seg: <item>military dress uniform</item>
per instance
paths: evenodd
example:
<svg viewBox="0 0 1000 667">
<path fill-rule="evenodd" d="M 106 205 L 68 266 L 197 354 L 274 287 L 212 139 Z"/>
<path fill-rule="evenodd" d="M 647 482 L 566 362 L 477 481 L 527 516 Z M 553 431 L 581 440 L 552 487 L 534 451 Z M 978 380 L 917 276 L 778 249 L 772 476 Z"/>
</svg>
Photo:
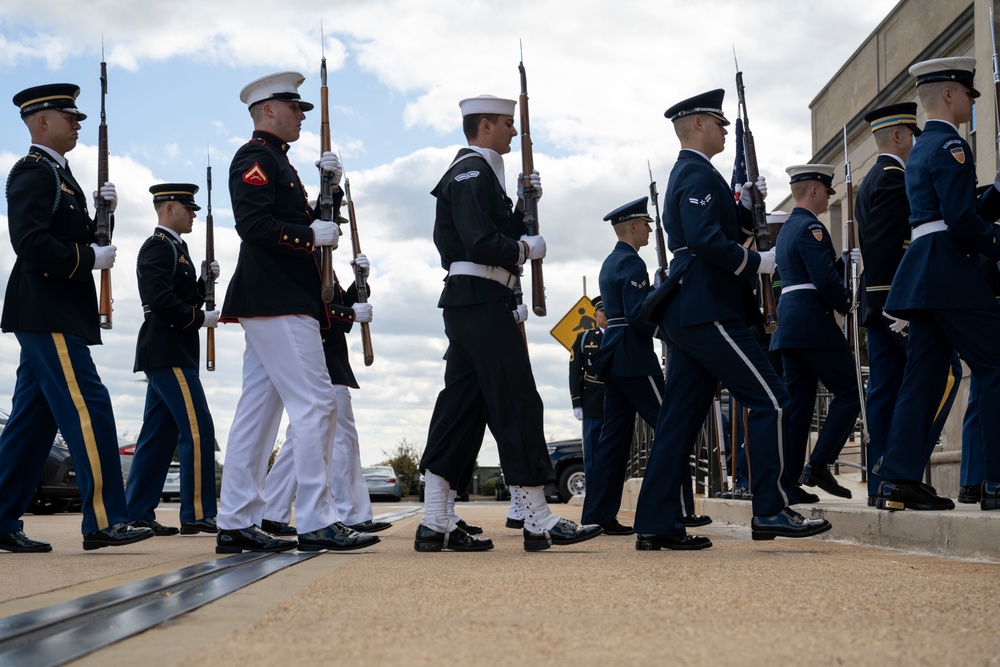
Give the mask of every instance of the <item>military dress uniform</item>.
<svg viewBox="0 0 1000 667">
<path fill-rule="evenodd" d="M 906 337 L 890 329 L 890 320 L 883 315 L 884 305 L 895 273 L 910 241 L 910 209 L 905 190 L 905 167 L 899 156 L 882 153 L 863 180 L 856 196 L 854 212 L 864 264 L 862 278 L 861 323 L 866 327 L 869 370 L 867 397 L 867 414 L 869 439 L 867 448 L 868 496 L 873 505 L 881 477 L 872 471 L 883 455 L 894 407 L 902 381 L 906 360 Z M 930 447 L 938 440 L 958 391 L 962 370 L 957 354 L 953 354 L 943 397 L 926 438 Z M 916 103 L 906 103 L 874 110 L 865 116 L 873 131 L 898 125 L 909 126 L 918 137 L 921 131 L 916 124 Z"/>
<path fill-rule="evenodd" d="M 270 551 L 295 547 L 295 541 L 269 539 L 259 531 L 266 505 L 263 489 L 269 457 L 276 438 L 282 410 L 286 410 L 297 437 L 293 460 L 297 485 L 296 501 L 299 548 L 355 549 L 378 542 L 377 536 L 360 536 L 343 525 L 330 492 L 326 459 L 336 430 L 336 396 L 325 362 L 321 330 L 330 326 L 328 312 L 321 299 L 321 276 L 310 225 L 319 215 L 309 207 L 307 195 L 287 156 L 289 143 L 268 132 L 256 129 L 251 140 L 237 151 L 231 163 L 229 181 L 236 230 L 241 240 L 238 263 L 226 293 L 221 321 L 241 323 L 247 344 L 243 362 L 243 389 L 235 413 L 227 447 L 218 524 L 220 531 L 217 551 L 239 550 L 244 543 Z M 247 105 L 297 103 L 303 112 L 314 108 L 300 99 L 296 89 L 303 79 L 297 72 L 269 75 L 245 86 L 240 97 Z"/>
<path fill-rule="evenodd" d="M 573 344 L 569 364 L 569 384 L 572 408 L 582 410 L 583 443 L 585 478 L 590 479 L 589 475 L 592 468 L 595 448 L 604 420 L 604 383 L 597 378 L 593 370 L 594 357 L 600 347 L 605 331 L 598 327 L 580 332 Z M 600 296 L 594 300 L 594 306 L 604 308 Z"/>
<path fill-rule="evenodd" d="M 781 352 L 785 386 L 791 398 L 788 411 L 788 432 L 784 444 L 784 462 L 787 486 L 818 483 L 826 491 L 844 497 L 851 497 L 850 491 L 839 485 L 826 472 L 825 467 L 835 462 L 854 427 L 860 410 L 855 364 L 847 341 L 834 316 L 834 311 L 847 315 L 853 299 L 843 280 L 844 263 L 834 248 L 829 232 L 812 211 L 802 207 L 795 207 L 784 224 L 776 246 L 776 260 L 782 271 L 782 297 L 778 306 L 778 328 L 771 336 L 770 349 Z M 833 394 L 828 413 L 810 457 L 809 469 L 803 470 L 819 380 Z M 803 165 L 788 169 L 793 182 L 808 180 L 820 182 L 831 192 L 832 167 L 828 165 Z"/>
<path fill-rule="evenodd" d="M 906 370 L 894 411 L 881 471 L 882 481 L 876 504 L 881 509 L 951 509 L 951 501 L 928 496 L 918 483 L 932 451 L 926 437 L 939 405 L 953 348 L 970 367 L 979 384 L 979 400 L 985 405 L 1000 406 L 1000 340 L 994 334 L 1000 327 L 1000 308 L 979 268 L 977 253 L 1000 260 L 1000 228 L 991 223 L 1000 216 L 1000 193 L 992 186 L 978 200 L 972 150 L 953 125 L 945 120 L 929 119 L 910 155 L 905 176 L 906 190 L 911 209 L 912 239 L 893 280 L 884 309 L 892 315 L 910 320 Z M 1000 411 L 979 410 L 983 453 L 982 509 L 1000 509 Z M 971 58 L 947 58 L 915 64 L 910 70 L 919 84 L 949 79 L 965 86 L 973 97 L 978 95 L 973 86 L 975 60 Z"/>
<path fill-rule="evenodd" d="M 52 551 L 48 543 L 16 540 L 24 535 L 22 517 L 35 491 L 57 429 L 70 450 L 82 501 L 82 528 L 85 550 L 152 537 L 151 530 L 123 529 L 128 519 L 111 398 L 91 357 L 89 346 L 101 343 L 96 290 L 92 272 L 95 262 L 95 226 L 88 210 L 87 195 L 73 175 L 65 158 L 54 150 L 33 144 L 25 157 L 16 162 L 7 179 L 7 211 L 10 239 L 16 258 L 6 289 L 0 326 L 4 332 L 13 332 L 21 348 L 10 414 L 0 440 L 0 548 L 13 551 Z M 53 84 L 24 90 L 13 98 L 23 117 L 50 107 L 85 120 L 74 104 L 80 89 L 72 84 Z"/>
<path fill-rule="evenodd" d="M 745 322 L 743 282 L 756 282 L 762 255 L 741 245 L 751 232 L 750 211 L 735 201 L 730 187 L 705 154 L 689 149 L 682 149 L 672 170 L 663 206 L 663 218 L 672 257 L 668 279 L 654 291 L 644 307 L 647 318 L 658 323 L 669 343 L 665 393 L 636 510 L 637 549 L 711 547 L 708 539 L 687 535 L 680 513 L 682 478 L 690 477 L 688 457 L 712 402 L 717 383 L 721 381 L 749 411 L 749 457 L 753 478 L 753 531 L 755 539 L 770 539 L 779 535 L 802 537 L 829 530 L 829 522 L 804 519 L 788 508 L 792 491 L 782 485 L 783 462 L 782 452 L 789 395 Z M 712 115 L 727 124 L 721 108 L 724 91 L 720 89 L 683 101 L 665 113 L 673 122 L 689 114 Z"/>
<path fill-rule="evenodd" d="M 148 379 L 143 421 L 125 489 L 130 519 L 143 525 L 155 520 L 155 512 L 174 451 L 178 452 L 180 464 L 180 519 L 184 533 L 211 532 L 216 514 L 215 441 L 214 424 L 199 376 L 200 330 L 205 321 L 205 282 L 184 241 L 172 230 L 159 226 L 139 249 L 136 272 L 144 316 L 137 340 L 134 372 L 142 371 Z M 176 201 L 193 210 L 201 209 L 193 201 L 198 187 L 190 184 L 164 184 L 151 187 L 155 202 Z"/>
</svg>

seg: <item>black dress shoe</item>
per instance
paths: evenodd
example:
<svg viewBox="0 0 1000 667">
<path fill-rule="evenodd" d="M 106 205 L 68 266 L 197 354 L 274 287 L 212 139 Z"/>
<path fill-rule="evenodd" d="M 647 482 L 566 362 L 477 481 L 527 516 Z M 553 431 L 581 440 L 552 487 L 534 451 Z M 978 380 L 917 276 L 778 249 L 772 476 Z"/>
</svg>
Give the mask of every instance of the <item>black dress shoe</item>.
<svg viewBox="0 0 1000 667">
<path fill-rule="evenodd" d="M 732 495 L 733 500 L 752 500 L 753 494 L 745 487 L 738 487 L 733 490 Z"/>
<path fill-rule="evenodd" d="M 51 552 L 52 548 L 49 543 L 42 541 L 32 540 L 25 535 L 23 531 L 18 531 L 5 534 L 0 534 L 0 550 L 4 550 L 17 553 L 34 553 Z"/>
<path fill-rule="evenodd" d="M 688 534 L 678 536 L 647 534 L 637 534 L 636 550 L 659 550 L 663 549 L 678 550 L 698 550 L 710 548 L 712 544 L 711 540 L 707 537 Z"/>
<path fill-rule="evenodd" d="M 798 538 L 810 537 L 830 530 L 832 526 L 826 519 L 807 519 L 800 514 L 787 507 L 781 511 L 771 516 L 753 516 L 751 524 L 753 540 L 772 540 L 777 537 Z"/>
<path fill-rule="evenodd" d="M 296 528 L 288 523 L 263 519 L 260 529 L 267 533 L 277 536 L 293 536 L 297 534 Z"/>
<path fill-rule="evenodd" d="M 980 484 L 975 486 L 961 486 L 957 498 L 957 502 L 964 504 L 973 504 L 980 503 L 982 496 L 982 488 Z"/>
<path fill-rule="evenodd" d="M 360 533 L 348 527 L 339 521 L 324 528 L 311 532 L 298 535 L 298 551 L 318 551 L 324 549 L 334 551 L 348 551 L 368 547 L 380 542 L 380 538 L 369 533 Z"/>
<path fill-rule="evenodd" d="M 482 527 L 468 524 L 463 520 L 461 518 L 456 524 L 459 528 L 463 530 L 470 535 L 478 535 L 483 533 Z"/>
<path fill-rule="evenodd" d="M 602 528 L 605 535 L 619 536 L 626 535 L 630 535 L 634 534 L 634 530 L 633 526 L 625 525 L 621 524 L 617 519 L 611 521 L 597 524 Z"/>
<path fill-rule="evenodd" d="M 873 495 L 869 495 L 867 498 L 867 506 L 870 507 L 874 507 L 876 506 L 876 502 L 877 496 Z"/>
<path fill-rule="evenodd" d="M 981 493 L 980 506 L 983 511 L 991 510 L 1000 510 L 1000 482 L 994 481 L 983 481 L 981 488 Z"/>
<path fill-rule="evenodd" d="M 148 527 L 135 527 L 127 522 L 121 522 L 105 529 L 92 533 L 83 536 L 83 550 L 93 550 L 110 546 L 121 546 L 130 544 L 154 537 L 154 532 Z"/>
<path fill-rule="evenodd" d="M 238 529 L 220 529 L 217 534 L 217 540 L 216 553 L 240 553 L 244 551 L 259 552 L 280 552 L 296 548 L 297 544 L 295 540 L 280 539 L 276 538 L 271 534 L 262 530 L 254 524 L 246 528 Z"/>
<path fill-rule="evenodd" d="M 439 532 L 420 523 L 417 529 L 414 544 L 414 549 L 419 552 L 439 552 L 443 550 L 462 551 L 468 552 L 489 550 L 493 548 L 493 542 L 487 538 L 477 538 L 473 537 L 460 527 L 448 533 Z"/>
<path fill-rule="evenodd" d="M 819 496 L 810 492 L 799 486 L 797 488 L 798 500 L 791 504 L 799 504 L 804 503 L 811 504 L 818 503 L 820 500 Z"/>
<path fill-rule="evenodd" d="M 696 527 L 708 525 L 712 523 L 711 517 L 704 515 L 698 515 L 688 515 L 681 518 L 682 523 L 687 527 Z"/>
<path fill-rule="evenodd" d="M 523 529 L 524 525 L 524 520 L 508 517 L 506 519 L 505 527 L 513 529 Z"/>
<path fill-rule="evenodd" d="M 154 536 L 171 536 L 179 533 L 179 528 L 172 526 L 166 526 L 153 519 L 138 519 L 129 522 L 134 528 L 148 528 L 152 531 Z"/>
<path fill-rule="evenodd" d="M 837 482 L 826 464 L 822 464 L 811 462 L 805 466 L 801 475 L 798 481 L 798 485 L 817 486 L 826 492 L 832 495 L 843 498 L 852 498 L 852 492 L 848 489 Z"/>
<path fill-rule="evenodd" d="M 715 493 L 715 497 L 721 499 L 733 499 L 733 491 L 720 491 Z"/>
<path fill-rule="evenodd" d="M 573 544 L 588 540 L 602 534 L 603 530 L 601 526 L 592 524 L 579 526 L 573 522 L 565 519 L 559 519 L 556 525 L 545 531 L 537 533 L 524 528 L 523 533 L 525 551 L 539 551 L 548 549 L 553 545 L 557 546 Z"/>
<path fill-rule="evenodd" d="M 878 495 L 876 499 L 876 508 L 893 511 L 908 509 L 915 510 L 949 510 L 954 509 L 955 505 L 951 499 L 936 495 L 935 490 L 928 485 L 915 481 L 888 482 L 884 481 L 880 483 Z"/>
<path fill-rule="evenodd" d="M 217 534 L 218 529 L 215 516 L 213 516 L 190 522 L 182 522 L 180 528 L 180 533 L 184 535 L 189 535 L 199 533 Z"/>
<path fill-rule="evenodd" d="M 368 520 L 357 524 L 349 526 L 354 531 L 366 533 L 373 533 L 382 531 L 392 527 L 392 523 L 372 520 Z"/>
</svg>

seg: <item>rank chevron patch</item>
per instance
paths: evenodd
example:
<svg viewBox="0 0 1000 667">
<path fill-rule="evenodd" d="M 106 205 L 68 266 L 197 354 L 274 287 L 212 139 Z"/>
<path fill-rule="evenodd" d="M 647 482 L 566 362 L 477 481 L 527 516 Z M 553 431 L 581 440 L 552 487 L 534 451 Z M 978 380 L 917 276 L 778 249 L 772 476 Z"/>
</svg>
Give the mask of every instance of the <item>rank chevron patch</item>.
<svg viewBox="0 0 1000 667">
<path fill-rule="evenodd" d="M 242 180 L 250 185 L 259 186 L 267 184 L 269 179 L 266 174 L 260 166 L 259 163 L 255 163 L 248 171 L 243 174 Z"/>
<path fill-rule="evenodd" d="M 689 198 L 689 202 L 693 204 L 697 205 L 701 207 L 706 207 L 711 201 L 712 195 L 708 193 L 704 199 L 699 199 L 694 197 Z"/>
</svg>

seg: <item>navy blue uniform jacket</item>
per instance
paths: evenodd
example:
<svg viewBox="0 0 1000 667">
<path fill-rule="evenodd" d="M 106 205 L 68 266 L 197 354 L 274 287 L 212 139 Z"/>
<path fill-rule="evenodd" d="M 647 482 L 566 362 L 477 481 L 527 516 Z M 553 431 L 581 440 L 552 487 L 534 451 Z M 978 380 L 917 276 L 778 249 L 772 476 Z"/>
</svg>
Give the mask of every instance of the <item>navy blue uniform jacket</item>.
<svg viewBox="0 0 1000 667">
<path fill-rule="evenodd" d="M 329 374 L 334 385 L 344 385 L 354 388 L 359 387 L 350 364 L 346 336 L 352 329 L 354 322 L 353 306 L 358 300 L 357 286 L 355 282 L 345 291 L 334 274 L 334 298 L 327 306 L 330 326 L 321 330 L 324 352 Z M 368 295 L 372 293 L 368 284 Z"/>
<path fill-rule="evenodd" d="M 888 320 L 881 315 L 892 282 L 904 252 L 909 245 L 911 229 L 909 223 L 910 209 L 905 190 L 905 170 L 894 157 L 881 154 L 862 182 L 855 203 L 854 214 L 857 222 L 860 245 L 864 261 L 862 307 L 863 323 L 867 325 L 875 317 L 887 324 Z"/>
<path fill-rule="evenodd" d="M 139 293 L 144 313 L 144 320 L 138 335 L 134 371 L 176 367 L 198 369 L 200 351 L 199 330 L 204 322 L 205 314 L 201 309 L 205 298 L 205 281 L 199 275 L 186 246 L 170 234 L 160 229 L 147 239 L 139 251 L 136 270 Z"/>
<path fill-rule="evenodd" d="M 518 238 L 527 232 L 523 222 L 523 214 L 513 209 L 513 204 L 500 185 L 491 167 L 480 154 L 469 148 L 462 148 L 457 154 L 454 162 L 431 193 L 436 199 L 436 213 L 433 238 L 441 257 L 442 268 L 448 270 L 454 261 L 467 261 L 489 266 L 499 266 L 512 273 L 520 274 L 518 262 L 520 251 Z M 438 307 L 469 305 L 500 301 L 513 307 L 513 291 L 493 280 L 472 276 L 456 276 L 446 278 Z"/>
<path fill-rule="evenodd" d="M 594 357 L 594 368 L 600 379 L 606 374 L 625 377 L 662 376 L 662 370 L 653 348 L 652 337 L 656 327 L 642 320 L 642 304 L 651 291 L 646 265 L 634 247 L 624 241 L 618 241 L 610 255 L 604 261 L 599 276 L 600 291 L 609 325 L 603 337 L 600 349 Z"/>
<path fill-rule="evenodd" d="M 267 132 L 255 131 L 252 139 L 238 150 L 230 166 L 229 183 L 236 230 L 241 239 L 238 263 L 228 288 L 222 310 L 223 322 L 232 322 L 244 317 L 264 317 L 284 315 L 305 315 L 319 319 L 322 328 L 327 326 L 327 310 L 321 300 L 321 278 L 318 259 L 313 252 L 313 232 L 309 226 L 318 214 L 309 208 L 307 195 L 295 170 L 287 159 L 288 144 Z M 342 192 L 338 190 L 337 209 Z"/>
<path fill-rule="evenodd" d="M 27 156 L 13 167 L 7 181 L 8 223 L 11 243 L 17 256 L 7 285 L 0 324 L 3 331 L 50 332 L 81 336 L 90 344 L 101 344 L 96 288 L 92 273 L 96 255 L 90 245 L 96 241 L 94 224 L 88 213 L 86 194 L 70 173 L 62 168 L 42 149 L 32 145 Z"/>
<path fill-rule="evenodd" d="M 595 418 L 604 418 L 604 385 L 594 376 L 593 359 L 600 347 L 604 333 L 598 328 L 589 330 L 582 331 L 577 337 L 571 349 L 571 355 L 569 363 L 569 386 L 573 408 L 582 408 L 584 417 Z"/>
<path fill-rule="evenodd" d="M 1000 214 L 1000 193 L 990 186 L 978 200 L 975 193 L 976 181 L 972 150 L 949 123 L 929 119 L 909 157 L 905 176 L 906 192 L 911 208 L 910 225 L 915 231 L 922 223 L 943 220 L 948 227 L 947 231 L 924 235 L 912 241 L 904 255 L 894 278 L 885 307 L 890 314 L 905 318 L 910 309 L 963 309 L 998 308 L 997 302 L 981 273 L 977 252 L 995 260 L 1000 259 L 1000 228 L 992 223 Z"/>
<path fill-rule="evenodd" d="M 848 344 L 833 314 L 834 309 L 844 315 L 849 311 L 851 303 L 850 290 L 843 285 L 843 260 L 838 257 L 828 230 L 811 211 L 796 206 L 788 217 L 777 240 L 776 261 L 782 272 L 782 296 L 778 305 L 778 328 L 771 337 L 770 346 L 771 351 L 786 349 L 848 349 Z M 808 283 L 817 288 L 788 291 L 793 286 Z"/>
<path fill-rule="evenodd" d="M 691 150 L 682 150 L 672 170 L 663 205 L 664 226 L 667 233 L 668 248 L 673 254 L 667 279 L 651 296 L 643 312 L 647 320 L 658 323 L 667 299 L 679 299 L 681 303 L 681 320 L 684 325 L 694 325 L 726 320 L 745 321 L 744 292 L 746 282 L 755 287 L 760 259 L 759 254 L 740 245 L 751 235 L 751 213 L 736 201 L 729 185 L 707 159 Z"/>
</svg>

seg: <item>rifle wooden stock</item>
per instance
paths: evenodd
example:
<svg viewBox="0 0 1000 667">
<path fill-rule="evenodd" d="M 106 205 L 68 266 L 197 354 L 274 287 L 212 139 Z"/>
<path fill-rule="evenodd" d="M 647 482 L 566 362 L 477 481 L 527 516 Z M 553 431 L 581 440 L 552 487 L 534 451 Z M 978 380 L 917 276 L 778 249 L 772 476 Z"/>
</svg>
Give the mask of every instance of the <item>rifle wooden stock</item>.
<svg viewBox="0 0 1000 667">
<path fill-rule="evenodd" d="M 207 205 L 206 224 L 205 281 L 206 285 L 205 294 L 205 312 L 215 310 L 215 277 L 211 266 L 215 259 L 214 254 L 214 222 L 211 203 L 212 179 L 210 164 L 207 168 Z M 215 336 L 215 328 L 209 327 L 206 331 L 206 371 L 215 371 L 216 367 Z"/>
<path fill-rule="evenodd" d="M 101 87 L 101 119 L 99 127 L 98 164 L 98 193 L 109 179 L 109 158 L 108 135 L 105 107 L 105 98 L 107 91 L 107 74 L 106 63 L 102 58 L 100 79 Z M 99 319 L 101 328 L 110 330 L 113 326 L 112 319 L 112 297 L 111 274 L 110 269 L 103 269 L 100 274 Z M 95 243 L 100 246 L 108 246 L 111 242 L 111 215 L 107 202 L 98 194 L 95 216 Z"/>
<path fill-rule="evenodd" d="M 519 65 L 521 92 L 519 98 L 521 130 L 522 173 L 524 220 L 527 229 L 527 236 L 539 235 L 539 227 L 537 211 L 537 204 L 531 184 L 530 177 L 534 169 L 533 164 L 532 143 L 530 135 L 530 129 L 526 73 L 522 61 Z M 543 272 L 541 259 L 532 259 L 531 263 L 532 291 L 532 310 L 536 316 L 545 316 L 547 312 L 545 301 Z"/>
<path fill-rule="evenodd" d="M 350 193 L 350 181 L 345 177 L 344 188 L 347 206 L 352 245 L 352 252 L 355 259 L 361 254 L 361 249 L 354 203 Z M 374 356 L 369 322 L 360 322 L 365 366 L 371 366 L 374 361 Z M 367 279 L 362 269 L 355 264 L 354 269 L 356 290 L 358 295 L 357 300 L 362 303 L 367 303 L 368 297 Z"/>
</svg>

